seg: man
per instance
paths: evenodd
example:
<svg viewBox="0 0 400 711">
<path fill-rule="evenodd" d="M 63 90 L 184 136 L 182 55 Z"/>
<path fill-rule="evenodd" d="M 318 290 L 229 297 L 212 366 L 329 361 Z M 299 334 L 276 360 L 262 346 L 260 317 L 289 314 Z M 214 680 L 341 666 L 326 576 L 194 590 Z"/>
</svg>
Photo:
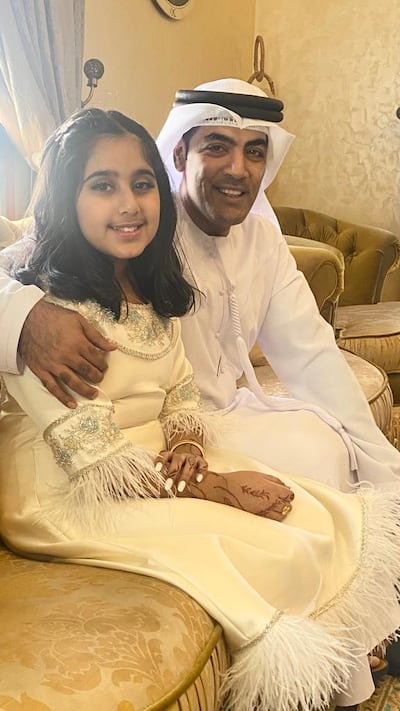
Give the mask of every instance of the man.
<svg viewBox="0 0 400 711">
<path fill-rule="evenodd" d="M 309 476 L 343 489 L 364 478 L 378 485 L 399 485 L 400 455 L 377 428 L 361 389 L 335 344 L 332 331 L 318 313 L 313 296 L 302 274 L 298 272 L 277 224 L 264 192 L 278 171 L 293 137 L 276 124 L 282 119 L 282 103 L 268 98 L 261 90 L 240 80 L 222 80 L 177 93 L 177 100 L 157 141 L 180 199 L 177 237 L 187 276 L 199 289 L 197 310 L 182 321 L 185 346 L 203 397 L 210 406 L 224 411 L 220 444 L 257 458 L 282 471 Z M 15 373 L 25 362 L 53 394 L 67 406 L 74 407 L 73 395 L 63 385 L 89 398 L 97 395 L 91 383 L 100 383 L 106 366 L 106 353 L 113 348 L 83 318 L 42 301 L 42 292 L 36 287 L 24 287 L 11 280 L 6 273 L 12 263 L 12 255 L 3 255 L 0 276 L 0 326 L 3 340 L 0 349 L 0 369 Z M 257 340 L 275 371 L 294 399 L 266 398 L 258 384 L 246 353 Z M 244 370 L 251 388 L 236 388 L 236 382 Z"/>
<path fill-rule="evenodd" d="M 380 484 L 397 481 L 400 474 L 400 454 L 390 445 L 376 426 L 361 390 L 335 343 L 332 330 L 318 314 L 314 300 L 302 274 L 298 272 L 282 235 L 265 219 L 270 210 L 264 191 L 276 174 L 292 139 L 276 122 L 281 119 L 278 102 L 266 98 L 261 90 L 239 80 L 223 80 L 202 85 L 195 91 L 178 92 L 176 102 L 159 136 L 158 145 L 181 201 L 178 238 L 188 273 L 204 296 L 196 313 L 182 320 L 185 346 L 203 396 L 216 407 L 230 409 L 225 421 L 241 423 L 243 431 L 240 437 L 235 426 L 224 438 L 224 444 L 262 459 L 277 467 L 321 479 L 342 488 L 351 481 L 349 470 L 354 468 L 352 457 L 345 462 L 344 441 L 357 461 L 358 476 Z M 284 401 L 265 397 L 257 386 L 247 353 L 257 340 L 273 369 L 296 401 Z M 236 390 L 236 382 L 244 370 L 254 393 L 246 389 Z"/>
<path fill-rule="evenodd" d="M 237 80 L 224 80 L 202 85 L 192 92 L 178 92 L 175 104 L 158 138 L 158 145 L 180 199 L 180 215 L 177 236 L 187 277 L 192 279 L 201 294 L 196 313 L 181 319 L 185 346 L 203 396 L 212 406 L 225 409 L 224 421 L 231 424 L 224 434 L 224 445 L 263 459 L 279 469 L 306 474 L 343 488 L 351 482 L 366 478 L 380 485 L 399 486 L 400 456 L 377 428 L 361 389 L 336 345 L 332 330 L 320 316 L 303 275 L 298 272 L 282 235 L 265 217 L 271 218 L 271 210 L 264 193 L 280 166 L 292 138 L 273 123 L 280 120 L 279 107 L 259 90 Z M 284 402 L 262 395 L 247 354 L 257 340 L 278 376 L 297 400 Z M 373 692 L 367 665 L 354 674 L 351 689 L 336 699 L 337 707 L 355 711 L 358 704 Z M 245 388 L 236 389 L 236 382 L 244 370 L 252 391 Z"/>
</svg>

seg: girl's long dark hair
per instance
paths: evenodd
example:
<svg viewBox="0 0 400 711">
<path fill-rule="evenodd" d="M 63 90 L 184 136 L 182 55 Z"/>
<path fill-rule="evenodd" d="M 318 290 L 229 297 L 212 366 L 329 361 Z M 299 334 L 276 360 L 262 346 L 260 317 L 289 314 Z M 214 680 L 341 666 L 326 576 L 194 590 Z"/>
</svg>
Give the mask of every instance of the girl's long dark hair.
<svg viewBox="0 0 400 711">
<path fill-rule="evenodd" d="M 94 145 L 100 137 L 132 134 L 140 139 L 145 157 L 155 172 L 160 196 L 160 223 L 156 235 L 140 256 L 130 259 L 128 265 L 128 276 L 144 298 L 151 303 L 158 314 L 165 317 L 180 316 L 188 312 L 195 302 L 193 289 L 182 275 L 182 267 L 173 244 L 176 222 L 176 210 L 167 174 L 155 143 L 151 136 L 140 124 L 118 112 L 93 108 L 79 111 L 58 128 L 46 142 L 31 204 L 34 217 L 34 247 L 24 267 L 16 270 L 15 277 L 24 284 L 45 285 L 46 290 L 59 297 L 74 301 L 93 300 L 111 311 L 118 319 L 124 295 L 114 276 L 114 266 L 111 258 L 95 249 L 85 238 L 80 229 L 76 212 L 76 202 L 83 181 L 85 167 Z"/>
</svg>

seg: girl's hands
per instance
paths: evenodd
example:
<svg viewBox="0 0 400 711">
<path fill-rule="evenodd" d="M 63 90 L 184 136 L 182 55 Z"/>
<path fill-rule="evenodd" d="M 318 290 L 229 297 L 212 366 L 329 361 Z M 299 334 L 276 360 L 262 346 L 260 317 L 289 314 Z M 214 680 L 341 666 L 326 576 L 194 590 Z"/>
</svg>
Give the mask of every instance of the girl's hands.
<svg viewBox="0 0 400 711">
<path fill-rule="evenodd" d="M 156 467 L 165 475 L 165 484 L 161 496 L 168 496 L 169 492 L 177 496 L 199 498 L 234 507 L 250 513 L 268 518 L 280 522 L 291 512 L 294 492 L 277 477 L 254 471 L 238 471 L 222 474 L 208 471 L 208 462 L 202 457 L 198 449 L 190 445 L 183 445 L 173 451 L 165 450 L 161 451 L 156 460 Z"/>
<path fill-rule="evenodd" d="M 182 447 L 177 448 L 172 452 L 168 450 L 162 450 L 157 457 L 155 464 L 159 471 L 162 471 L 165 476 L 165 493 L 169 492 L 181 494 L 186 490 L 189 483 L 201 483 L 208 471 L 208 463 L 201 455 L 200 451 L 196 448 L 189 445 L 182 445 Z"/>
<path fill-rule="evenodd" d="M 207 499 L 235 507 L 251 513 L 278 521 L 282 521 L 292 509 L 292 503 L 295 493 L 278 478 L 255 471 L 236 471 L 224 475 L 220 474 L 209 475 L 203 485 L 198 486 L 206 489 Z"/>
</svg>

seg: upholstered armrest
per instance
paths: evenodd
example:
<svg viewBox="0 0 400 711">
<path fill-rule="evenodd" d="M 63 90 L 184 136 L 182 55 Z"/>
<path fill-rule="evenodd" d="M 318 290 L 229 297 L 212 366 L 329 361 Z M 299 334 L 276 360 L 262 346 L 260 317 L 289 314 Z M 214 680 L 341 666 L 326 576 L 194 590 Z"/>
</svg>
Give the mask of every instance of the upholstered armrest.
<svg viewBox="0 0 400 711">
<path fill-rule="evenodd" d="M 200 709 L 216 709 L 221 680 L 229 664 L 229 657 L 221 629 L 192 597 L 168 583 L 139 574 L 82 565 L 25 560 L 4 549 L 0 543 L 1 603 L 0 610 L 1 645 L 0 650 L 0 709 L 27 711 L 95 710 L 99 711 L 145 709 Z"/>
<path fill-rule="evenodd" d="M 315 297 L 320 312 L 329 323 L 334 326 L 338 300 L 343 288 L 344 261 L 341 253 L 334 249 L 327 249 L 325 245 L 318 246 L 314 243 L 304 246 L 306 241 L 295 237 L 285 236 L 291 251 L 295 259 L 298 269 L 303 272 Z"/>
<path fill-rule="evenodd" d="M 344 258 L 335 248 L 330 249 L 324 244 L 319 245 L 310 241 L 286 235 L 284 236 L 289 245 L 290 250 L 296 261 L 298 269 L 303 272 L 315 297 L 319 310 L 326 320 L 334 327 L 338 300 L 343 288 Z M 256 343 L 250 352 L 250 358 L 254 367 L 267 365 L 267 360 Z M 238 386 L 244 385 L 246 381 L 243 375 L 238 382 Z"/>
<path fill-rule="evenodd" d="M 32 223 L 32 218 L 25 218 L 16 221 L 12 221 L 0 215 L 0 250 L 12 244 L 22 237 L 23 234 L 28 230 Z"/>
<path fill-rule="evenodd" d="M 389 270 L 395 269 L 400 260 L 400 240 L 395 234 L 383 229 L 342 221 L 314 211 L 288 207 L 274 207 L 283 233 L 319 241 L 335 247 L 341 251 L 345 260 L 344 289 L 339 301 L 341 306 L 345 305 L 375 303 L 380 300 L 384 281 Z"/>
</svg>

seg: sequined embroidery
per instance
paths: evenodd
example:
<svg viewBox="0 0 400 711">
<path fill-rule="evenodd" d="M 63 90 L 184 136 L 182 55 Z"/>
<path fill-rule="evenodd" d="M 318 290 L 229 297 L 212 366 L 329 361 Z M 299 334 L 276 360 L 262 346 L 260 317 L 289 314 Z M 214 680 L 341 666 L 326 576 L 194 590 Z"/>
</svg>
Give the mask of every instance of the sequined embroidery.
<svg viewBox="0 0 400 711">
<path fill-rule="evenodd" d="M 137 341 L 139 336 L 145 343 L 149 342 L 164 348 L 166 332 L 168 335 L 168 340 L 170 341 L 172 332 L 169 320 L 158 316 L 155 312 L 136 308 L 129 309 L 124 324 L 127 328 L 128 338 L 133 341 Z"/>
<path fill-rule="evenodd" d="M 110 341 L 116 345 L 120 351 L 128 355 L 146 359 L 155 360 L 167 354 L 172 348 L 174 328 L 172 319 L 165 318 L 158 315 L 150 304 L 136 304 L 122 305 L 120 319 L 117 321 L 113 313 L 94 302 L 68 302 L 50 295 L 45 298 L 52 303 L 78 311 Z M 130 343 L 123 342 L 127 339 Z"/>
<path fill-rule="evenodd" d="M 177 409 L 184 403 L 190 403 L 192 409 L 193 405 L 198 406 L 200 402 L 200 392 L 197 386 L 195 385 L 193 375 L 190 374 L 177 383 L 175 386 L 167 391 L 162 410 L 160 414 L 160 419 L 166 418 L 170 412 Z"/>
<path fill-rule="evenodd" d="M 111 417 L 113 406 L 91 404 L 80 407 L 53 422 L 44 432 L 43 438 L 52 449 L 57 464 L 65 470 L 70 476 L 82 469 L 83 464 L 89 459 L 92 465 L 109 454 L 110 451 L 116 452 L 125 447 L 126 441 L 116 424 L 112 421 Z"/>
</svg>

